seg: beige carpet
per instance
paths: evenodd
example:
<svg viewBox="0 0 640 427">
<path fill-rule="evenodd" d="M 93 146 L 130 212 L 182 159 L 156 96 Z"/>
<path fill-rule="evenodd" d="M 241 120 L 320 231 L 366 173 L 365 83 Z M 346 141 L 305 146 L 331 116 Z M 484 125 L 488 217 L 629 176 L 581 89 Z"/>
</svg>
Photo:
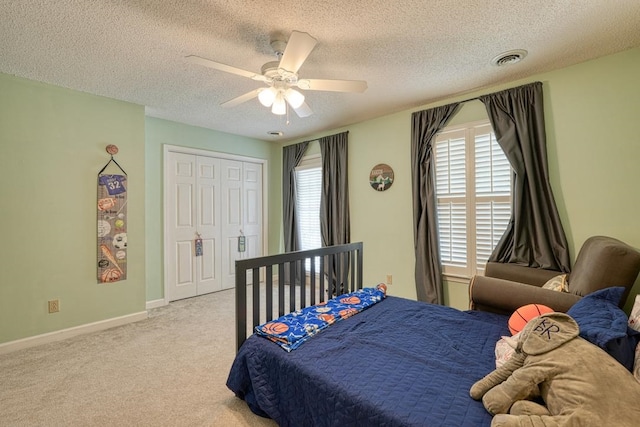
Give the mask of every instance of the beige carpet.
<svg viewBox="0 0 640 427">
<path fill-rule="evenodd" d="M 235 354 L 234 291 L 229 290 L 177 302 L 151 311 L 147 320 L 58 342 L 0 355 L 0 426 L 276 426 L 273 421 L 256 416 L 226 388 L 225 382 Z"/>
</svg>

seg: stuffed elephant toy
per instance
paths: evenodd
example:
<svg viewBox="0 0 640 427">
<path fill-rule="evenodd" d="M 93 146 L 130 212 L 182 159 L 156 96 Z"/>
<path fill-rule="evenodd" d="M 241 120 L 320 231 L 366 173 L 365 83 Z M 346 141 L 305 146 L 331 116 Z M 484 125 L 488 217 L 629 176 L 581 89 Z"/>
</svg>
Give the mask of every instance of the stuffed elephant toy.
<svg viewBox="0 0 640 427">
<path fill-rule="evenodd" d="M 470 390 L 471 397 L 482 401 L 486 409 L 494 416 L 491 426 L 527 426 L 531 427 L 554 426 L 640 426 L 640 385 L 626 368 L 600 348 L 578 336 L 579 328 L 574 319 L 563 313 L 548 313 L 530 320 L 520 334 L 515 352 L 506 363 L 473 385 Z"/>
</svg>

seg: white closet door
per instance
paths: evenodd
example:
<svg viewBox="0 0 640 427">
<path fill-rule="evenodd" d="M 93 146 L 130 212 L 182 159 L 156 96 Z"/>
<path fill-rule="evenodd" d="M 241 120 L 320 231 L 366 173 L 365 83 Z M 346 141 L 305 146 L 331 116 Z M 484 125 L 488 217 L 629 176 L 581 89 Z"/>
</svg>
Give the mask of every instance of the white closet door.
<svg viewBox="0 0 640 427">
<path fill-rule="evenodd" d="M 262 193 L 262 165 L 254 163 L 244 163 L 243 196 L 244 205 L 243 214 L 243 232 L 246 237 L 246 252 L 240 256 L 243 258 L 250 258 L 262 256 L 263 252 L 262 229 L 262 223 L 263 215 L 262 208 L 263 204 Z"/>
<path fill-rule="evenodd" d="M 167 254 L 166 258 L 168 263 L 167 274 L 168 285 L 166 286 L 169 301 L 195 296 L 197 292 L 196 267 L 196 261 L 194 255 L 194 239 L 196 235 L 196 208 L 195 204 L 196 184 L 196 156 L 178 153 L 170 153 L 168 160 L 168 168 L 167 215 Z"/>
<path fill-rule="evenodd" d="M 217 260 L 220 256 L 220 227 L 219 223 L 220 213 L 220 199 L 219 194 L 220 186 L 220 160 L 215 158 L 198 156 L 197 161 L 196 225 L 197 231 L 202 239 L 203 250 L 201 256 L 196 257 L 196 266 L 197 296 L 223 289 L 220 275 L 220 264 Z"/>
<path fill-rule="evenodd" d="M 168 302 L 235 287 L 235 261 L 240 258 L 261 256 L 263 244 L 263 225 L 262 164 L 195 154 L 167 151 L 166 188 L 166 277 L 165 287 Z M 194 240 L 198 237 L 202 239 L 202 256 L 196 256 Z M 238 236 L 245 234 L 245 252 L 239 253 Z"/>
<path fill-rule="evenodd" d="M 243 230 L 243 217 L 242 213 L 243 205 L 242 188 L 243 172 L 243 163 L 239 161 L 229 160 L 222 159 L 221 162 L 221 180 L 222 202 L 221 223 L 222 257 L 222 288 L 226 289 L 235 287 L 235 261 L 239 258 L 238 245 L 238 238 Z"/>
</svg>

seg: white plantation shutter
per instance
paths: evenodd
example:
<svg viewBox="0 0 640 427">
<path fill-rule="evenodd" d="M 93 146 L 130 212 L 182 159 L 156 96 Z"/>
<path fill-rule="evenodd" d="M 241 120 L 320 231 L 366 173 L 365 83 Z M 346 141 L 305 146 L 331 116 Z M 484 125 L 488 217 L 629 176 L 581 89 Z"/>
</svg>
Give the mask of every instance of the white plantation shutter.
<svg viewBox="0 0 640 427">
<path fill-rule="evenodd" d="M 450 132 L 436 140 L 436 185 L 438 220 L 440 253 L 442 263 L 453 268 L 465 269 L 467 265 L 467 247 L 466 216 L 466 145 L 464 131 L 460 132 Z"/>
<path fill-rule="evenodd" d="M 466 193 L 466 181 L 465 140 L 464 135 L 461 137 L 452 137 L 438 141 L 436 147 L 436 173 L 437 183 L 436 185 L 438 197 L 464 197 Z"/>
<path fill-rule="evenodd" d="M 486 261 L 504 232 L 510 219 L 511 209 L 511 170 L 509 162 L 497 142 L 490 125 L 484 122 L 446 129 L 437 135 L 435 144 L 436 154 L 436 187 L 438 222 L 441 260 L 445 274 L 469 276 L 484 269 Z"/>
<path fill-rule="evenodd" d="M 476 270 L 482 270 L 490 255 L 505 231 L 511 216 L 511 204 L 510 200 L 511 184 L 511 167 L 503 151 L 497 142 L 491 127 L 487 125 L 475 128 L 474 136 L 475 144 L 475 169 L 476 211 L 475 226 L 476 234 Z"/>
<path fill-rule="evenodd" d="M 442 262 L 453 266 L 462 267 L 467 267 L 466 208 L 466 203 L 438 203 L 439 238 L 441 258 Z"/>
<path fill-rule="evenodd" d="M 510 219 L 511 213 L 511 202 L 496 202 L 490 201 L 477 203 L 476 208 L 476 270 L 483 270 L 486 263 L 490 255 L 505 231 Z"/>
<path fill-rule="evenodd" d="M 311 156 L 303 159 L 295 170 L 296 198 L 296 209 L 298 224 L 300 250 L 316 249 L 321 247 L 320 218 L 319 214 L 322 178 L 321 162 L 319 156 Z M 311 270 L 308 259 L 305 266 L 307 271 Z"/>
<path fill-rule="evenodd" d="M 496 196 L 500 195 L 509 196 L 511 189 L 511 168 L 507 158 L 498 143 L 490 127 L 484 126 L 475 129 L 475 172 L 476 196 Z"/>
</svg>

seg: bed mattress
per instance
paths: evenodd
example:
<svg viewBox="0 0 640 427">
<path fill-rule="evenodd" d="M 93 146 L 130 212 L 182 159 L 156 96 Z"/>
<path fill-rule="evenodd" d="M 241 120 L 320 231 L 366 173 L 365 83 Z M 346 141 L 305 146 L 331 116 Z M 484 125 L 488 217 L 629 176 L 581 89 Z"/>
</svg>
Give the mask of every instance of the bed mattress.
<svg viewBox="0 0 640 427">
<path fill-rule="evenodd" d="M 289 353 L 267 339 L 253 335 L 240 348 L 229 375 L 227 385 L 240 398 L 244 399 L 255 414 L 271 418 L 281 426 L 489 426 L 492 418 L 481 403 L 469 398 L 469 390 L 472 384 L 495 368 L 494 347 L 501 335 L 509 335 L 506 316 L 483 312 L 465 311 L 391 296 L 355 316 L 333 325 L 312 338 L 299 348 Z"/>
</svg>

